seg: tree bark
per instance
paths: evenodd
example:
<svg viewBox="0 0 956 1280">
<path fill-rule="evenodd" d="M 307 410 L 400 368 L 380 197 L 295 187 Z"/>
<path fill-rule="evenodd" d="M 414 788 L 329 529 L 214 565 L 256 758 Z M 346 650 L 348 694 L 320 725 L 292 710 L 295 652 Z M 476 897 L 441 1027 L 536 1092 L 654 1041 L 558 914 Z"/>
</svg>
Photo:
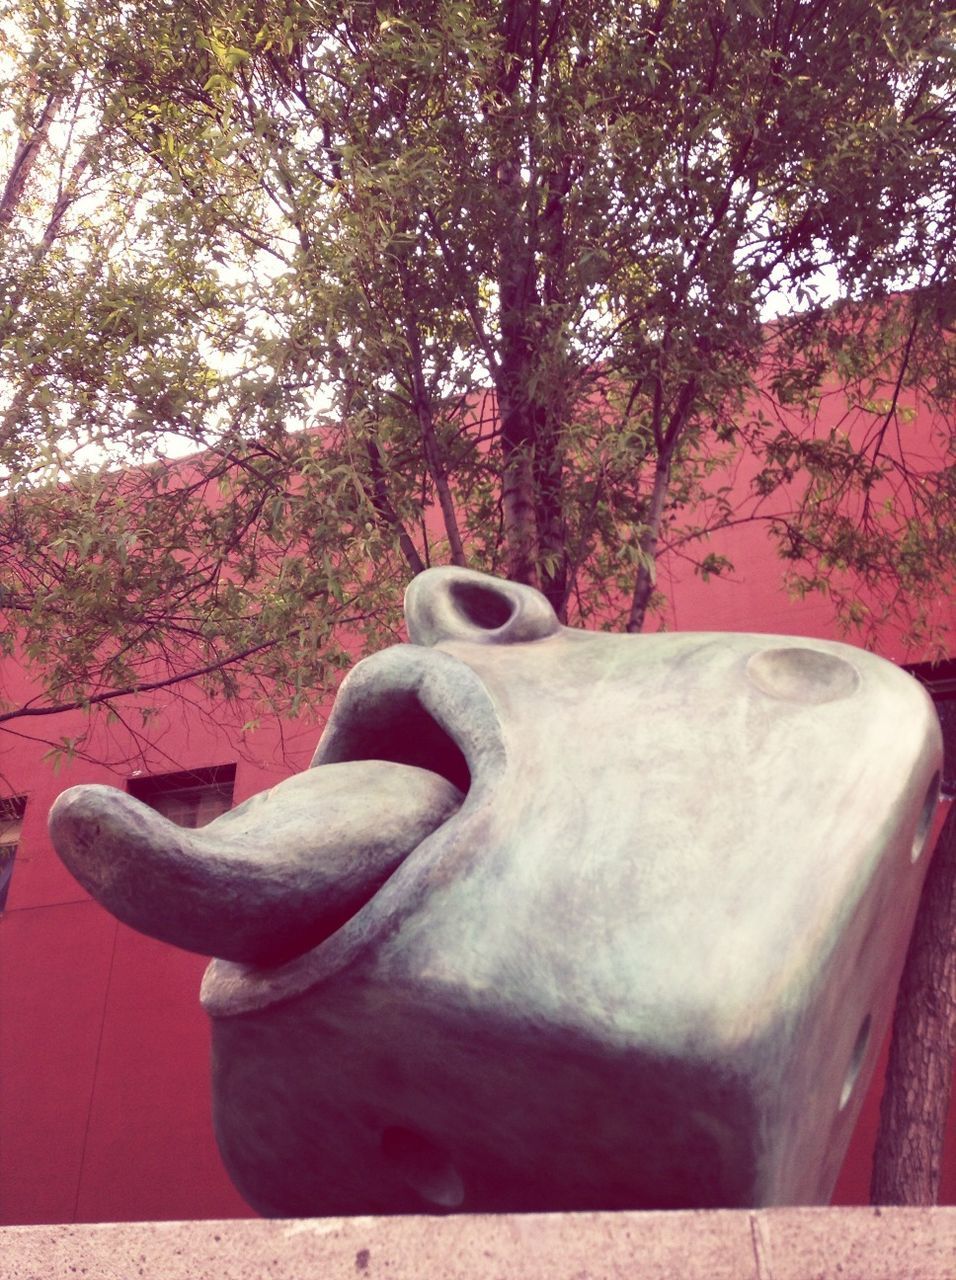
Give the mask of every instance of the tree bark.
<svg viewBox="0 0 956 1280">
<path fill-rule="evenodd" d="M 537 309 L 533 256 L 528 244 L 523 218 L 525 199 L 517 164 L 510 159 L 499 164 L 497 186 L 507 211 L 500 249 L 499 290 L 501 313 L 501 335 L 496 387 L 501 424 L 502 452 L 502 500 L 508 576 L 513 580 L 537 587 L 540 550 L 534 472 L 534 457 L 536 446 L 536 422 L 528 396 L 531 349 L 529 318 Z"/>
<path fill-rule="evenodd" d="M 502 45 L 494 86 L 506 108 L 495 113 L 492 155 L 495 179 L 495 200 L 500 227 L 497 274 L 500 314 L 500 335 L 495 384 L 501 428 L 500 436 L 502 449 L 501 494 L 507 572 L 510 579 L 538 588 L 540 552 L 534 469 L 536 423 L 528 397 L 528 381 L 534 344 L 530 325 L 539 305 L 534 249 L 530 237 L 533 195 L 522 172 L 527 134 L 527 104 L 523 101 L 520 84 L 532 52 L 529 43 L 532 33 L 531 8 L 525 0 L 505 0 L 501 7 Z"/>
<path fill-rule="evenodd" d="M 927 1205 L 937 1204 L 942 1156 L 956 1052 L 956 805 L 954 801 L 934 853 L 921 898 L 896 1003 L 888 1069 L 881 1108 L 870 1195 L 872 1204 Z"/>
<path fill-rule="evenodd" d="M 664 410 L 664 390 L 662 377 L 658 372 L 653 411 L 653 433 L 657 454 L 652 490 L 645 527 L 639 541 L 642 558 L 637 570 L 626 632 L 638 634 L 642 629 L 656 580 L 655 572 L 657 552 L 674 461 L 681 438 L 690 417 L 698 391 L 697 379 L 692 376 L 685 381 L 678 394 L 665 429 L 662 425 Z M 670 340 L 665 335 L 664 346 L 665 351 Z"/>
<path fill-rule="evenodd" d="M 11 222 L 22 197 L 29 178 L 46 141 L 54 115 L 65 95 L 62 91 L 48 95 L 33 128 L 21 137 L 0 199 L 0 229 L 6 228 Z"/>
<path fill-rule="evenodd" d="M 453 496 L 440 445 L 436 436 L 432 398 L 427 388 L 424 370 L 424 356 L 419 325 L 412 300 L 414 295 L 406 264 L 400 267 L 407 308 L 406 335 L 411 355 L 409 373 L 414 409 L 421 433 L 423 455 L 436 492 L 448 542 L 451 561 L 454 565 L 465 566 L 466 559 Z"/>
<path fill-rule="evenodd" d="M 569 578 L 568 530 L 563 507 L 564 457 L 561 442 L 561 421 L 558 413 L 548 404 L 540 407 L 533 471 L 538 512 L 537 521 L 539 540 L 539 588 L 549 601 L 561 621 L 566 621 Z M 556 388 L 549 388 L 549 395 L 553 395 Z M 569 397 L 564 399 L 565 404 L 569 403 Z"/>
<path fill-rule="evenodd" d="M 99 136 L 95 135 L 87 140 L 72 168 L 68 180 L 57 196 L 41 241 L 35 256 L 38 261 L 49 251 L 58 235 L 63 218 L 80 194 L 80 182 L 84 174 L 90 167 L 100 142 Z"/>
<path fill-rule="evenodd" d="M 637 570 L 629 615 L 626 629 L 627 633 L 638 633 L 642 629 L 655 583 L 654 567 L 663 518 L 664 509 L 670 481 L 671 460 L 669 456 L 659 456 L 655 470 L 654 480 L 646 524 L 639 541 L 642 561 Z"/>
<path fill-rule="evenodd" d="M 384 461 L 377 441 L 370 437 L 366 444 L 366 449 L 372 481 L 371 498 L 382 527 L 396 535 L 402 552 L 411 571 L 415 575 L 423 572 L 426 566 L 412 540 L 391 503 L 388 493 L 387 476 Z"/>
</svg>

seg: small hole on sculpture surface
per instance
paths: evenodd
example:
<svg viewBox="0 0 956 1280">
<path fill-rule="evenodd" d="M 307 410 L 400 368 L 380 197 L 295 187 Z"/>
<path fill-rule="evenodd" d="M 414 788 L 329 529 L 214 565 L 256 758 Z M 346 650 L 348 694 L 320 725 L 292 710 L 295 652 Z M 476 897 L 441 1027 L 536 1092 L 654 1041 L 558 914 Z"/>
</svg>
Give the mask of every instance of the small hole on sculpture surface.
<svg viewBox="0 0 956 1280">
<path fill-rule="evenodd" d="M 472 583 L 458 582 L 451 585 L 451 595 L 459 611 L 469 623 L 483 630 L 497 630 L 506 624 L 514 614 L 514 604 L 504 592 Z"/>
<path fill-rule="evenodd" d="M 871 1028 L 871 1016 L 867 1013 L 860 1027 L 852 1052 L 840 1096 L 839 1107 L 841 1111 L 846 1107 L 852 1095 L 865 1059 Z"/>
<path fill-rule="evenodd" d="M 458 1172 L 447 1153 L 425 1136 L 410 1129 L 394 1126 L 384 1129 L 381 1138 L 381 1149 L 384 1159 L 409 1187 L 418 1193 L 427 1203 L 446 1208 L 456 1208 L 464 1201 L 464 1185 Z"/>
<path fill-rule="evenodd" d="M 936 772 L 933 777 L 926 793 L 914 836 L 911 852 L 912 861 L 916 862 L 924 850 L 931 829 L 939 798 L 940 773 Z"/>
</svg>

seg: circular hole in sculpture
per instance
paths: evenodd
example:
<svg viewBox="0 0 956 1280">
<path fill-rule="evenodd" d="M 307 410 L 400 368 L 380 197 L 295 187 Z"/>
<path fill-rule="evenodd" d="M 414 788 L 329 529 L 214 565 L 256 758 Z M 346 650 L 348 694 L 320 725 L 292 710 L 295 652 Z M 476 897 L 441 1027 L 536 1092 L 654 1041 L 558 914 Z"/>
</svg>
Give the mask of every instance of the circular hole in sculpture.
<svg viewBox="0 0 956 1280">
<path fill-rule="evenodd" d="M 381 1151 L 385 1160 L 407 1185 L 420 1195 L 427 1203 L 445 1208 L 456 1208 L 464 1201 L 464 1187 L 461 1177 L 446 1152 L 422 1134 L 400 1126 L 394 1126 L 384 1129 L 381 1139 Z"/>
<path fill-rule="evenodd" d="M 481 585 L 469 582 L 456 582 L 451 585 L 451 595 L 460 613 L 470 623 L 481 630 L 497 630 L 510 620 L 514 612 L 514 602 L 503 592 Z"/>
<path fill-rule="evenodd" d="M 860 1027 L 851 1055 L 841 1092 L 839 1104 L 839 1109 L 844 1110 L 852 1095 L 861 1071 L 867 1050 L 871 1027 L 871 1016 L 867 1013 Z"/>
<path fill-rule="evenodd" d="M 766 694 L 780 699 L 815 704 L 846 698 L 855 692 L 860 682 L 859 674 L 851 662 L 814 648 L 790 647 L 765 650 L 754 655 L 748 660 L 746 669 L 749 679 Z"/>
<path fill-rule="evenodd" d="M 911 855 L 912 861 L 916 862 L 924 850 L 931 829 L 939 798 L 940 775 L 937 771 L 932 779 L 925 796 L 913 840 Z"/>
</svg>

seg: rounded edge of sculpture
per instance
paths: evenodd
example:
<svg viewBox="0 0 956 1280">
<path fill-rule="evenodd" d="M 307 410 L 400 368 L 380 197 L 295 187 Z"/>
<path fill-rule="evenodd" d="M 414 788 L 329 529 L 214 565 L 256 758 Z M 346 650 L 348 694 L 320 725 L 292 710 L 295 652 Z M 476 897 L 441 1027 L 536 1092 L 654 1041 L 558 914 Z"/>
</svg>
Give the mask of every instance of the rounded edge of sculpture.
<svg viewBox="0 0 956 1280">
<path fill-rule="evenodd" d="M 872 1015 L 868 1012 L 863 1019 L 856 1037 L 841 1090 L 838 1106 L 838 1112 L 843 1112 L 853 1096 L 866 1060 L 872 1026 Z"/>
<path fill-rule="evenodd" d="M 941 772 L 938 767 L 932 777 L 926 792 L 913 837 L 910 856 L 913 863 L 917 862 L 925 850 L 930 833 L 933 827 L 933 822 L 941 796 L 940 786 L 941 782 Z"/>
</svg>

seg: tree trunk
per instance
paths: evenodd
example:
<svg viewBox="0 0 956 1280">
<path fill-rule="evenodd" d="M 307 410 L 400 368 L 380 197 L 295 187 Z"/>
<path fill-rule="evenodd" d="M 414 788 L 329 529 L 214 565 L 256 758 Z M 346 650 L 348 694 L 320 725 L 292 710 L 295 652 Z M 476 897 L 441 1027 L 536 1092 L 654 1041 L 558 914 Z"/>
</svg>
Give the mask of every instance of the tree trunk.
<svg viewBox="0 0 956 1280">
<path fill-rule="evenodd" d="M 561 621 L 566 621 L 569 580 L 568 530 L 563 507 L 564 459 L 561 443 L 561 421 L 551 405 L 544 404 L 539 407 L 539 423 L 534 460 L 534 480 L 537 505 L 537 524 L 539 537 L 540 577 L 539 588 L 549 601 Z M 554 395 L 556 389 L 548 388 L 548 395 Z"/>
<path fill-rule="evenodd" d="M 405 327 L 410 353 L 408 374 L 413 400 L 413 408 L 420 428 L 423 454 L 438 500 L 448 541 L 451 561 L 454 565 L 465 566 L 466 559 L 452 493 L 440 446 L 436 437 L 432 398 L 427 388 L 424 370 L 424 358 L 419 325 L 412 300 L 414 293 L 410 283 L 407 265 L 401 264 L 400 269 L 408 316 Z"/>
<path fill-rule="evenodd" d="M 929 1205 L 937 1203 L 944 1140 L 956 1051 L 956 805 L 954 801 L 935 850 L 921 898 L 896 1003 L 889 1063 L 882 1102 L 870 1195 L 872 1204 Z"/>
<path fill-rule="evenodd" d="M 412 540 L 393 507 L 388 494 L 387 475 L 380 448 L 376 440 L 370 436 L 366 444 L 366 448 L 372 482 L 370 496 L 382 527 L 397 536 L 400 548 L 412 573 L 416 575 L 424 571 L 426 567 Z"/>
<path fill-rule="evenodd" d="M 522 197 L 518 189 L 519 180 L 515 168 L 502 166 L 508 176 L 499 176 L 499 187 L 512 202 L 510 225 L 502 239 L 499 290 L 501 302 L 501 334 L 496 386 L 500 418 L 503 460 L 502 471 L 502 503 L 508 575 L 512 580 L 538 587 L 539 537 L 534 473 L 534 457 L 536 446 L 536 425 L 527 393 L 530 358 L 528 316 L 537 304 L 534 286 L 534 269 L 521 224 Z"/>
<path fill-rule="evenodd" d="M 626 627 L 627 633 L 638 633 L 642 629 L 655 583 L 654 565 L 669 485 L 671 461 L 668 456 L 659 456 L 655 471 L 654 481 L 645 529 L 640 539 L 639 544 L 643 559 L 637 570 L 628 621 Z"/>
</svg>

